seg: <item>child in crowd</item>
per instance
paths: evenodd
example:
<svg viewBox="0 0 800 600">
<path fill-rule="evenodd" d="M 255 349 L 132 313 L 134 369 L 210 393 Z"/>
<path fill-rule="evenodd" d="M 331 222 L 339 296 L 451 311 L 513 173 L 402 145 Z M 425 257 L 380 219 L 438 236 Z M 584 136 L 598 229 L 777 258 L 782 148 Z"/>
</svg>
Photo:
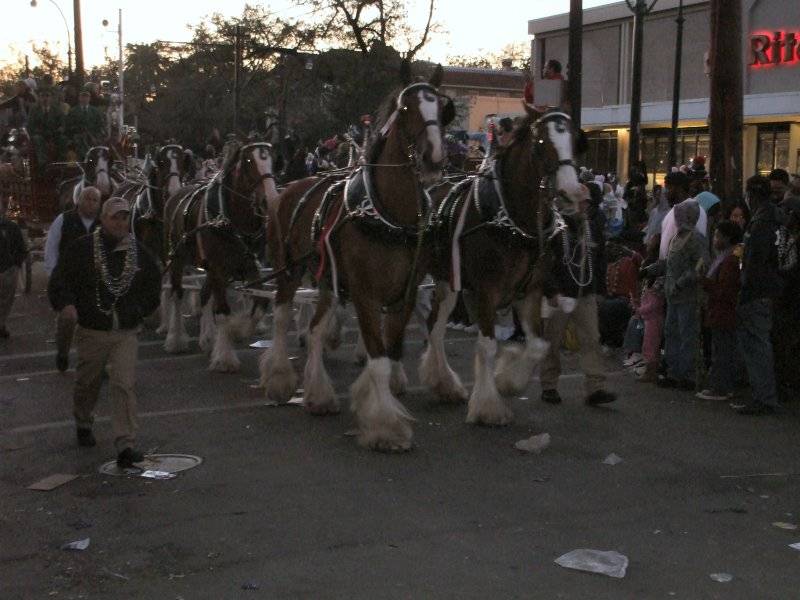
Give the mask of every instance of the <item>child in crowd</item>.
<svg viewBox="0 0 800 600">
<path fill-rule="evenodd" d="M 725 400 L 732 397 L 739 364 L 736 337 L 736 307 L 740 284 L 740 275 L 739 260 L 733 251 L 742 238 L 742 230 L 731 221 L 723 221 L 718 224 L 713 237 L 713 244 L 716 255 L 702 283 L 707 295 L 706 325 L 710 328 L 712 339 L 712 356 L 711 369 L 708 380 L 708 388 L 697 394 L 698 398 L 710 400 Z"/>
</svg>

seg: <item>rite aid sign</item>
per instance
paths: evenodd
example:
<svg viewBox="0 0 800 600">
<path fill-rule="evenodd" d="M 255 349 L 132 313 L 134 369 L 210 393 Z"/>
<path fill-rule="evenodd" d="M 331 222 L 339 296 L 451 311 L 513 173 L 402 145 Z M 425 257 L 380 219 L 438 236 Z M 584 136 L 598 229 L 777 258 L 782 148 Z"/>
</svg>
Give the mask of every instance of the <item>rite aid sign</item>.
<svg viewBox="0 0 800 600">
<path fill-rule="evenodd" d="M 751 53 L 749 65 L 754 68 L 783 64 L 800 65 L 800 32 L 777 32 L 751 34 L 750 39 L 750 47 Z"/>
</svg>

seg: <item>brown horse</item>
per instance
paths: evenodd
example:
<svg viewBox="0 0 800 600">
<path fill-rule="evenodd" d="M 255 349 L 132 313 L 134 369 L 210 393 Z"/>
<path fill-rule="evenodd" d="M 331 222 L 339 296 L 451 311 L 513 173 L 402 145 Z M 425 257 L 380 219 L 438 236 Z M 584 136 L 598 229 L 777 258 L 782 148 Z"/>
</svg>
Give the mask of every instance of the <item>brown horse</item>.
<svg viewBox="0 0 800 600">
<path fill-rule="evenodd" d="M 444 160 L 442 126 L 454 118 L 453 103 L 436 90 L 442 73 L 439 68 L 430 82 L 410 84 L 391 100 L 391 113 L 366 153 L 366 164 L 345 180 L 311 178 L 291 184 L 281 197 L 277 222 L 269 225 L 268 238 L 273 256 L 286 272 L 277 280 L 278 292 L 275 300 L 273 347 L 262 355 L 261 373 L 268 397 L 284 402 L 294 391 L 297 379 L 286 354 L 286 340 L 292 300 L 306 270 L 316 271 L 320 284 L 319 302 L 309 329 L 308 357 L 304 374 L 304 406 L 313 414 L 337 413 L 340 408 L 322 360 L 323 340 L 333 313 L 334 298 L 339 294 L 353 301 L 369 359 L 364 372 L 352 386 L 352 407 L 359 424 L 359 443 L 379 450 L 406 450 L 411 446 L 411 416 L 394 395 L 402 392 L 406 381 L 401 362 L 404 330 L 413 309 L 417 286 L 427 271 L 430 249 L 419 226 L 429 211 L 429 199 L 422 186 L 439 178 Z"/>
<path fill-rule="evenodd" d="M 83 163 L 78 164 L 83 172 L 82 176 L 61 182 L 58 187 L 58 205 L 63 211 L 76 205 L 77 199 L 84 187 L 93 186 L 99 189 L 101 193 L 101 200 L 104 201 L 111 196 L 117 186 L 117 182 L 112 177 L 112 162 L 109 148 L 105 146 L 93 146 L 87 151 Z"/>
<path fill-rule="evenodd" d="M 206 270 L 206 278 L 201 294 L 202 315 L 200 340 L 201 348 L 212 351 L 209 369 L 224 372 L 236 371 L 241 366 L 231 344 L 235 325 L 230 319 L 231 310 L 226 297 L 226 288 L 234 280 L 253 281 L 259 274 L 255 253 L 262 242 L 265 216 L 274 218 L 278 196 L 274 181 L 272 148 L 269 144 L 256 142 L 242 146 L 234 145 L 230 147 L 221 170 L 211 181 L 187 186 L 169 198 L 164 208 L 165 242 L 170 262 L 169 271 L 173 298 L 167 308 L 169 327 L 164 347 L 169 352 L 180 352 L 187 348 L 181 307 L 183 266 L 192 265 Z"/>
<path fill-rule="evenodd" d="M 164 207 L 168 198 L 179 191 L 184 180 L 192 168 L 188 163 L 192 156 L 184 154 L 182 146 L 171 143 L 158 149 L 154 158 L 147 157 L 141 175 L 124 181 L 115 191 L 115 195 L 126 199 L 131 207 L 131 228 L 137 239 L 156 257 L 165 263 L 163 236 L 163 220 Z"/>
<path fill-rule="evenodd" d="M 474 367 L 475 383 L 469 399 L 467 422 L 494 425 L 506 425 L 514 416 L 502 396 L 521 392 L 527 385 L 536 364 L 548 350 L 548 344 L 536 334 L 543 285 L 551 270 L 552 257 L 548 249 L 551 238 L 563 224 L 560 214 L 575 214 L 585 193 L 578 182 L 573 156 L 573 136 L 570 117 L 560 112 L 540 114 L 528 109 L 528 116 L 514 131 L 512 143 L 499 150 L 495 159 L 487 164 L 482 172 L 456 185 L 440 206 L 433 222 L 438 241 L 433 273 L 437 284 L 433 307 L 429 320 L 429 345 L 421 359 L 421 380 L 446 401 L 466 400 L 466 392 L 458 377 L 448 364 L 444 349 L 445 325 L 462 285 L 475 298 L 479 330 Z M 496 309 L 510 304 L 516 308 L 526 336 L 525 346 L 509 346 L 497 362 L 497 342 L 494 337 Z"/>
</svg>

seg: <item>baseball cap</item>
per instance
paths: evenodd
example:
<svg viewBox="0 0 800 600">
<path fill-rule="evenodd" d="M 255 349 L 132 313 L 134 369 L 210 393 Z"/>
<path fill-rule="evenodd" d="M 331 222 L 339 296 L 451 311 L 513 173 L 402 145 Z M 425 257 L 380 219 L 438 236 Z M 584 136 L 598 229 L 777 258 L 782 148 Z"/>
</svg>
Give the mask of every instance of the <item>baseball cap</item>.
<svg viewBox="0 0 800 600">
<path fill-rule="evenodd" d="M 124 199 L 120 197 L 111 197 L 104 202 L 101 212 L 101 216 L 105 217 L 112 216 L 120 212 L 130 212 L 130 208 L 128 202 Z"/>
</svg>

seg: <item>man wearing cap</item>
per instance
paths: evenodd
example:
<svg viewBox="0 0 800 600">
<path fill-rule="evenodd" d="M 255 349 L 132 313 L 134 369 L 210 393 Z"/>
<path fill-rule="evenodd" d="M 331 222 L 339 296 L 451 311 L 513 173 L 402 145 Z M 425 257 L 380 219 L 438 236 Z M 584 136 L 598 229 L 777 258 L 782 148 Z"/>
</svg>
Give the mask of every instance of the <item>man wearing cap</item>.
<svg viewBox="0 0 800 600">
<path fill-rule="evenodd" d="M 96 442 L 92 430 L 94 408 L 97 402 L 105 366 L 110 365 L 109 394 L 112 405 L 112 424 L 119 468 L 127 468 L 143 460 L 143 455 L 135 449 L 136 432 L 138 427 L 134 388 L 139 326 L 143 319 L 158 307 L 160 292 L 160 272 L 153 257 L 138 244 L 130 232 L 130 211 L 127 201 L 118 197 L 111 197 L 103 205 L 100 216 L 100 226 L 91 234 L 78 239 L 61 255 L 48 287 L 49 300 L 54 309 L 69 318 L 77 318 L 78 325 L 75 336 L 78 357 L 74 395 L 74 411 L 79 446 L 94 446 Z"/>
<path fill-rule="evenodd" d="M 103 139 L 105 127 L 103 117 L 99 110 L 90 104 L 91 93 L 85 89 L 79 93 L 79 104 L 71 109 L 66 119 L 66 134 L 72 143 L 77 154 L 82 159 L 90 147 L 97 144 Z"/>
<path fill-rule="evenodd" d="M 43 88 L 39 94 L 39 103 L 32 108 L 29 117 L 28 130 L 36 152 L 37 165 L 41 168 L 53 161 L 58 161 L 62 151 L 64 119 L 61 109 L 53 104 L 53 93 L 52 88 Z"/>
</svg>

